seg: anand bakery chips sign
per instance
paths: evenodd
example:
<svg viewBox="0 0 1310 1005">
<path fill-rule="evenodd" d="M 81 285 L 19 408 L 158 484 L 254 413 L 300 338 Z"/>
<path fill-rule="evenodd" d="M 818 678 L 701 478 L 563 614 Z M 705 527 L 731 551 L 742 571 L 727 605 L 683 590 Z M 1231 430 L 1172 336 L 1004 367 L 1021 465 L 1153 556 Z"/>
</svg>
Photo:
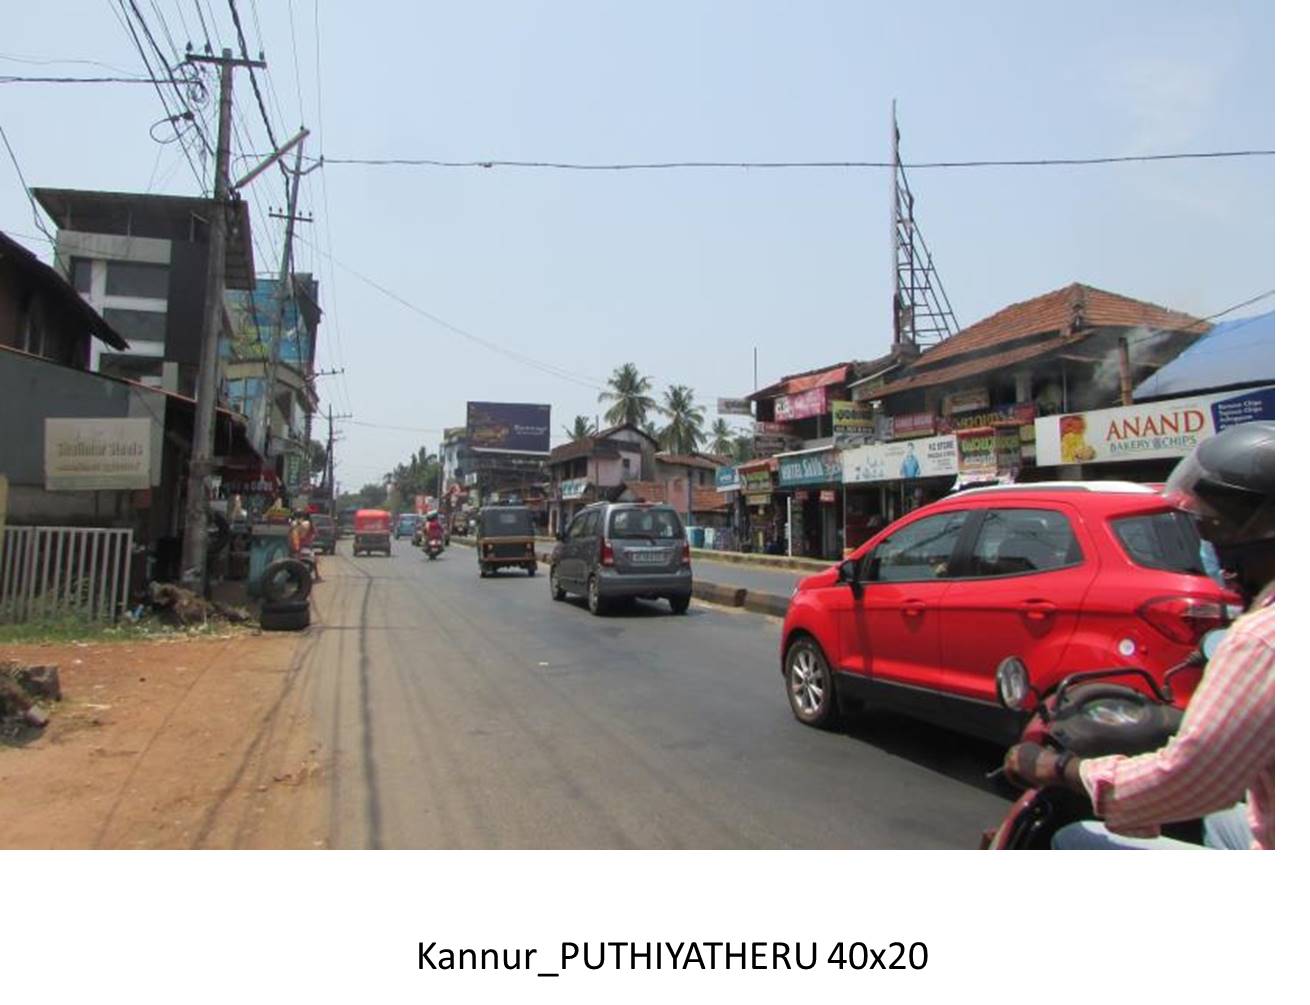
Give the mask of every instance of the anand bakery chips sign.
<svg viewBox="0 0 1310 1005">
<path fill-rule="evenodd" d="M 1038 465 L 1082 464 L 1185 456 L 1200 442 L 1233 425 L 1249 421 L 1274 419 L 1274 390 L 1272 386 L 1248 391 L 1178 398 L 1147 404 L 1038 418 L 1036 427 Z"/>
</svg>

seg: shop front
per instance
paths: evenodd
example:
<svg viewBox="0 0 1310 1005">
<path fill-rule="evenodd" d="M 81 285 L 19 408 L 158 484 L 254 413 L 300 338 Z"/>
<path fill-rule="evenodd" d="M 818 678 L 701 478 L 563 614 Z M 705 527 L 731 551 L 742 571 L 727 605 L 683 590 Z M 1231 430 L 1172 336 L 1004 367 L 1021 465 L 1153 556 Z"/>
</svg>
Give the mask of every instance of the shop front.
<svg viewBox="0 0 1310 1005">
<path fill-rule="evenodd" d="M 796 556 L 838 560 L 842 555 L 844 533 L 841 521 L 842 464 L 840 453 L 833 447 L 825 446 L 778 456 L 778 485 L 787 495 L 789 503 L 788 531 L 789 553 Z"/>
<path fill-rule="evenodd" d="M 778 465 L 776 458 L 764 458 L 739 465 L 737 469 L 744 508 L 744 521 L 741 527 L 743 538 L 741 544 L 749 551 L 772 554 L 786 554 L 785 506 L 786 496 L 775 492 L 775 477 Z"/>
<path fill-rule="evenodd" d="M 845 488 L 844 523 L 847 552 L 856 549 L 883 527 L 919 506 L 943 497 L 951 491 L 959 473 L 958 441 L 954 434 L 937 436 L 870 444 L 846 450 L 841 453 L 842 477 Z"/>
</svg>

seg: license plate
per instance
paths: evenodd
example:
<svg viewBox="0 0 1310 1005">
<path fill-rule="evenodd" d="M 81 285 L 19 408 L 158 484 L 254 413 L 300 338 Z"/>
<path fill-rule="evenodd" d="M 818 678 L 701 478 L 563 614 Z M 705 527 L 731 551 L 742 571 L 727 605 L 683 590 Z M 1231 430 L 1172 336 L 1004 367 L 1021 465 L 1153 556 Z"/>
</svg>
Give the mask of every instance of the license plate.
<svg viewBox="0 0 1310 1005">
<path fill-rule="evenodd" d="M 662 564 L 667 560 L 667 552 L 656 550 L 646 550 L 642 551 L 630 551 L 629 556 L 634 564 L 645 564 L 649 565 Z"/>
</svg>

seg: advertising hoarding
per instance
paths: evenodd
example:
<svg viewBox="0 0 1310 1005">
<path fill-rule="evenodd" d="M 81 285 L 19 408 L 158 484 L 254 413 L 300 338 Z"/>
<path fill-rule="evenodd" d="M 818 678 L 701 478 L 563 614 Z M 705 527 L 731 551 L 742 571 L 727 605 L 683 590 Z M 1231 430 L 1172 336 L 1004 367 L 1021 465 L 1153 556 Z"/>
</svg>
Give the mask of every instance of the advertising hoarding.
<svg viewBox="0 0 1310 1005">
<path fill-rule="evenodd" d="M 891 437 L 897 439 L 930 436 L 936 432 L 936 418 L 932 412 L 921 412 L 898 415 L 891 418 Z"/>
<path fill-rule="evenodd" d="M 469 401 L 467 405 L 467 440 L 472 448 L 549 454 L 551 405 L 546 404 L 479 402 Z"/>
<path fill-rule="evenodd" d="M 717 398 L 717 412 L 721 415 L 733 415 L 752 416 L 751 404 L 748 399 L 730 398 Z"/>
<path fill-rule="evenodd" d="M 956 436 L 949 435 L 914 440 L 873 444 L 845 451 L 842 455 L 843 479 L 846 484 L 852 484 L 956 475 L 958 471 Z"/>
<path fill-rule="evenodd" d="M 835 483 L 842 482 L 842 462 L 836 450 L 829 450 L 788 456 L 786 455 L 778 457 L 778 483 L 781 487 Z"/>
<path fill-rule="evenodd" d="M 151 488 L 151 420 L 147 418 L 103 418 L 99 419 L 45 418 L 45 486 L 48 491 L 68 491 L 146 489 Z"/>
<path fill-rule="evenodd" d="M 782 396 L 774 399 L 775 404 L 774 411 L 775 419 L 782 421 L 791 421 L 820 415 L 827 411 L 827 387 L 818 387 L 794 394 Z"/>
<path fill-rule="evenodd" d="M 1269 386 L 1253 390 L 1176 398 L 1145 404 L 1044 417 L 1036 421 L 1037 464 L 1044 466 L 1185 457 L 1199 442 L 1229 427 L 1251 420 L 1274 420 L 1274 386 Z"/>
</svg>

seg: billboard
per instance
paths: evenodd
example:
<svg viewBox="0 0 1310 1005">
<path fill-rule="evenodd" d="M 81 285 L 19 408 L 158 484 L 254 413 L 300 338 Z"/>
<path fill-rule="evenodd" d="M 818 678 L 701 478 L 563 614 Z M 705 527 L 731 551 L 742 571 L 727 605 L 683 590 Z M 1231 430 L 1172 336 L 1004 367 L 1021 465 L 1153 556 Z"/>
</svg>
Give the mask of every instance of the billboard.
<svg viewBox="0 0 1310 1005">
<path fill-rule="evenodd" d="M 550 405 L 544 404 L 486 402 L 469 401 L 467 405 L 467 443 L 472 448 L 549 454 L 550 426 Z"/>
<path fill-rule="evenodd" d="M 846 451 L 842 453 L 843 481 L 847 484 L 856 484 L 955 475 L 960 469 L 955 435 L 943 436 L 869 445 Z"/>
</svg>

